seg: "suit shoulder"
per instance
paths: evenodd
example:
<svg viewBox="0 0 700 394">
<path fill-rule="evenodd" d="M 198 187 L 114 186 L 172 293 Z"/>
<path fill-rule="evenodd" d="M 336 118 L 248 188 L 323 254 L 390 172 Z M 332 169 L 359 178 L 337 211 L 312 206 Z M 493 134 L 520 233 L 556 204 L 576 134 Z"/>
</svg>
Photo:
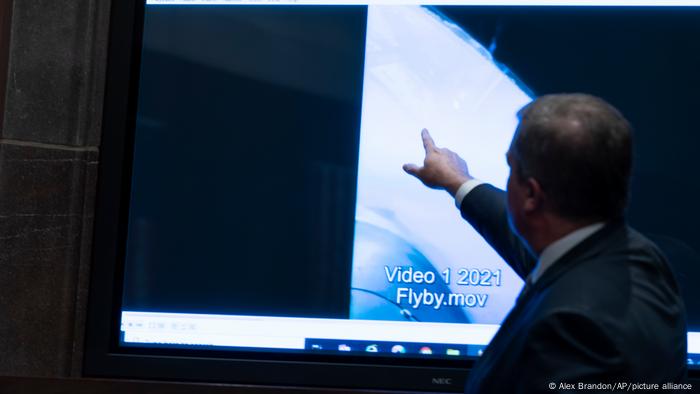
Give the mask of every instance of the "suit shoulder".
<svg viewBox="0 0 700 394">
<path fill-rule="evenodd" d="M 641 252 L 657 260 L 666 262 L 667 258 L 658 246 L 654 242 L 638 231 L 630 227 L 626 227 L 627 240 L 626 247 L 633 251 Z"/>
</svg>

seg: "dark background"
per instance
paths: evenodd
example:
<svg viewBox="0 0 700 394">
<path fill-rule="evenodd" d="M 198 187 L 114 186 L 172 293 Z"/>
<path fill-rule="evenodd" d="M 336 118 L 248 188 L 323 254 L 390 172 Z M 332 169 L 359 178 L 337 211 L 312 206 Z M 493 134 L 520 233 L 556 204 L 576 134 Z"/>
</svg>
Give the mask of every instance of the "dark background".
<svg viewBox="0 0 700 394">
<path fill-rule="evenodd" d="M 98 163 L 103 163 L 102 154 L 113 148 L 108 144 L 101 144 L 101 126 L 111 4 L 120 5 L 125 1 L 95 0 L 60 1 L 50 0 L 13 0 L 0 3 L 12 13 L 8 71 L 6 90 L 0 92 L 6 99 L 0 141 L 0 213 L 3 217 L 0 235 L 4 241 L 0 254 L 1 289 L 0 308 L 7 318 L 0 319 L 0 354 L 0 374 L 5 376 L 0 385 L 9 392 L 91 392 L 100 391 L 127 392 L 195 392 L 230 391 L 309 392 L 308 387 L 299 389 L 236 387 L 230 390 L 222 384 L 207 385 L 199 390 L 191 384 L 172 383 L 161 389 L 150 382 L 102 380 L 85 383 L 85 379 L 59 379 L 12 378 L 7 376 L 83 377 L 83 359 L 85 314 L 88 295 L 88 272 L 99 270 L 99 264 L 93 264 L 93 222 Z"/>
<path fill-rule="evenodd" d="M 365 13 L 361 8 L 302 8 L 150 7 L 147 13 L 134 167 L 124 309 L 299 316 L 346 317 L 347 310 L 364 44 Z M 434 7 L 474 36 L 537 95 L 558 92 L 585 92 L 601 96 L 620 109 L 635 127 L 635 162 L 629 211 L 630 223 L 660 245 L 670 259 L 682 287 L 692 329 L 700 329 L 700 295 L 696 285 L 700 275 L 700 234 L 695 227 L 700 219 L 697 197 L 699 190 L 694 155 L 700 143 L 695 108 L 700 87 L 700 9 L 535 7 Z"/>
<path fill-rule="evenodd" d="M 146 10 L 139 106 L 135 143 L 124 300 L 123 309 L 229 314 L 347 318 L 349 307 L 350 276 L 366 16 L 366 7 L 153 7 Z"/>
<path fill-rule="evenodd" d="M 8 66 L 10 26 L 11 10 L 12 12 L 11 3 L 12 2 L 7 1 L 0 3 L 0 125 L 2 125 L 3 121 L 5 98 L 6 81 Z"/>
<path fill-rule="evenodd" d="M 700 222 L 700 178 L 698 174 L 697 154 L 700 141 L 698 114 L 700 81 L 700 10 L 687 8 L 550 7 L 546 8 L 516 7 L 496 9 L 489 7 L 473 8 L 467 11 L 459 7 L 436 7 L 439 11 L 461 26 L 492 52 L 495 59 L 505 65 L 537 95 L 566 92 L 586 92 L 602 97 L 621 110 L 635 128 L 635 159 L 628 216 L 630 224 L 656 242 L 669 258 L 682 288 L 691 330 L 700 330 L 700 232 L 697 227 Z"/>
</svg>

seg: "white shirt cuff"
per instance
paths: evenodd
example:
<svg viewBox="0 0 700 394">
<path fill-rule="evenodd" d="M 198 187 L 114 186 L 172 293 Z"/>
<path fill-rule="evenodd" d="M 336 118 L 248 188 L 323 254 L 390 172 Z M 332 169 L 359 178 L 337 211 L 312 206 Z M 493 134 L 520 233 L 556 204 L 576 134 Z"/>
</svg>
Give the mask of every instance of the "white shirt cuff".
<svg viewBox="0 0 700 394">
<path fill-rule="evenodd" d="M 486 182 L 475 179 L 470 179 L 461 185 L 455 194 L 455 203 L 458 209 L 461 209 L 462 202 L 469 192 L 470 192 L 476 187 Z"/>
</svg>

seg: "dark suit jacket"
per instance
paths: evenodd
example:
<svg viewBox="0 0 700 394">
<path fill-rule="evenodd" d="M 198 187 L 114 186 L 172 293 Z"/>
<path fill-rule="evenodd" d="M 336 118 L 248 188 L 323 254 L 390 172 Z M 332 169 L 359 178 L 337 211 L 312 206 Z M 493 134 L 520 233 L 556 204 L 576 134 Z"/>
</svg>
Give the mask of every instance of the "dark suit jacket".
<svg viewBox="0 0 700 394">
<path fill-rule="evenodd" d="M 491 342 L 470 373 L 466 393 L 557 393 L 561 383 L 659 383 L 684 381 L 687 374 L 687 338 L 684 308 L 677 284 L 665 258 L 655 245 L 621 221 L 609 223 L 560 258 L 520 297 Z M 512 230 L 508 222 L 504 192 L 489 185 L 480 185 L 471 191 L 461 205 L 462 216 L 473 226 L 523 279 L 534 267 L 536 260 Z M 557 390 L 549 390 L 550 383 L 556 384 Z"/>
</svg>

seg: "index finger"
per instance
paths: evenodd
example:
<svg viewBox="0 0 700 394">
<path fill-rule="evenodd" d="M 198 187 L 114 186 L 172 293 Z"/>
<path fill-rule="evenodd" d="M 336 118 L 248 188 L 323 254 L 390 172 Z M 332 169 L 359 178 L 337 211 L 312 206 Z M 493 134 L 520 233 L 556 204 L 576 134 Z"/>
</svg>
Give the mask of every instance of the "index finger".
<svg viewBox="0 0 700 394">
<path fill-rule="evenodd" d="M 432 151 L 436 149 L 436 147 L 435 143 L 427 129 L 424 128 L 421 133 L 422 138 L 424 147 L 426 152 Z"/>
</svg>

